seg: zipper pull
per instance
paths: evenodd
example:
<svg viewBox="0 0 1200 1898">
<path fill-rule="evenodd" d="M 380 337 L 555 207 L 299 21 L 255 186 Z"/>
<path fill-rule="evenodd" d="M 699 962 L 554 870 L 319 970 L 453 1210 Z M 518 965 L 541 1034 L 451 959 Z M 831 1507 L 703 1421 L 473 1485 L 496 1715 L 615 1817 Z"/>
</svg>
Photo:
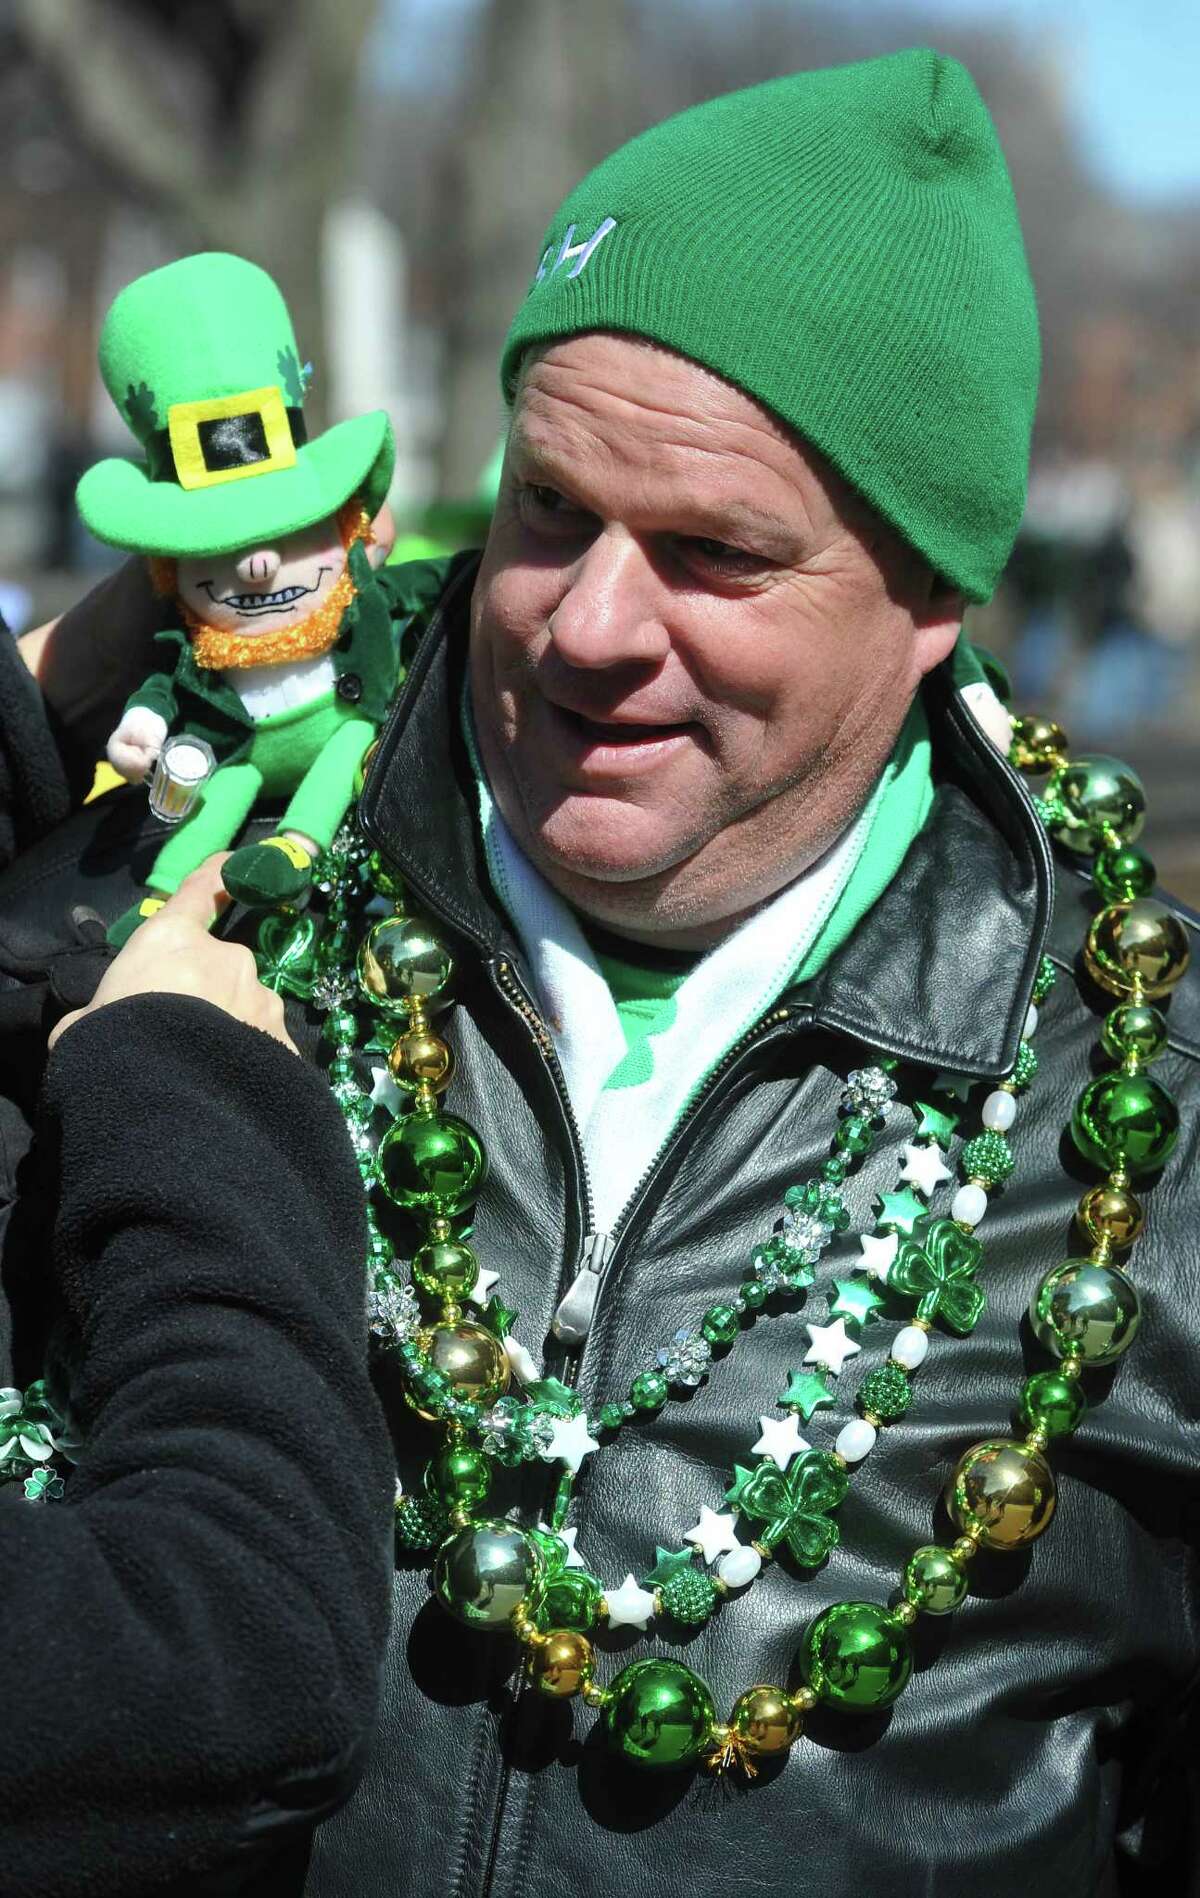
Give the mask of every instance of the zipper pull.
<svg viewBox="0 0 1200 1898">
<path fill-rule="evenodd" d="M 556 1338 L 573 1349 L 583 1344 L 590 1330 L 603 1274 L 614 1251 L 614 1242 L 609 1233 L 593 1233 L 585 1235 L 579 1269 L 556 1309 L 551 1328 Z"/>
</svg>

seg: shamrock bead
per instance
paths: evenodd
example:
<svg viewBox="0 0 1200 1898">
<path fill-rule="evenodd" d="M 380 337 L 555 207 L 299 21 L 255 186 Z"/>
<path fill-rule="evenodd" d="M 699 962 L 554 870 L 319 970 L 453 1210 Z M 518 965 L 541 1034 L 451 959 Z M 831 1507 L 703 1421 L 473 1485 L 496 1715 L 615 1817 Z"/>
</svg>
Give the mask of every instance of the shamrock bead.
<svg viewBox="0 0 1200 1898">
<path fill-rule="evenodd" d="M 613 1681 L 601 1715 L 606 1737 L 628 1762 L 658 1771 L 693 1765 L 709 1743 L 715 1720 L 715 1708 L 708 1687 L 689 1669 L 675 1660 L 657 1658 L 640 1660 L 624 1668 Z"/>
<path fill-rule="evenodd" d="M 633 1380 L 630 1389 L 630 1400 L 637 1410 L 649 1412 L 660 1409 L 667 1400 L 668 1386 L 666 1378 L 656 1370 L 648 1370 L 638 1374 Z"/>
<path fill-rule="evenodd" d="M 716 1303 L 705 1312 L 701 1321 L 702 1336 L 711 1346 L 726 1346 L 732 1344 L 739 1335 L 740 1327 L 738 1313 L 730 1306 Z"/>
<path fill-rule="evenodd" d="M 1169 906 L 1151 897 L 1141 897 L 1104 908 L 1094 919 L 1084 945 L 1084 962 L 1097 984 L 1113 993 L 1153 999 L 1168 993 L 1182 977 L 1188 965 L 1190 950 L 1187 930 Z"/>
<path fill-rule="evenodd" d="M 1098 854 L 1092 868 L 1093 881 L 1101 896 L 1111 902 L 1126 901 L 1134 897 L 1150 894 L 1156 882 L 1156 868 L 1153 862 L 1141 849 L 1131 845 L 1121 845 L 1114 848 L 1102 849 Z"/>
<path fill-rule="evenodd" d="M 1100 754 L 1074 759 L 1054 772 L 1045 790 L 1051 816 L 1048 828 L 1055 841 L 1074 853 L 1091 857 L 1115 838 L 1122 844 L 1132 843 L 1141 832 L 1145 814 L 1145 791 L 1133 768 L 1114 758 Z"/>
<path fill-rule="evenodd" d="M 434 1001 L 443 994 L 449 982 L 453 966 L 449 953 L 425 925 L 413 919 L 393 915 L 373 924 L 359 949 L 358 975 L 361 988 L 375 1007 L 388 1014 L 410 1014 L 416 1006 Z"/>
<path fill-rule="evenodd" d="M 1161 1012 L 1150 1003 L 1124 1003 L 1112 1010 L 1105 1020 L 1102 1031 L 1102 1042 L 1107 1054 L 1120 1061 L 1132 1059 L 1140 1063 L 1146 1063 L 1156 1058 L 1167 1044 L 1167 1023 Z"/>
<path fill-rule="evenodd" d="M 422 1553 L 437 1547 L 444 1539 L 449 1526 L 448 1511 L 440 1498 L 427 1495 L 403 1495 L 397 1500 L 394 1513 L 395 1538 L 401 1548 L 412 1553 Z"/>
<path fill-rule="evenodd" d="M 1031 1325 L 1040 1342 L 1060 1357 L 1078 1357 L 1088 1365 L 1101 1366 L 1115 1362 L 1134 1341 L 1140 1322 L 1140 1300 L 1135 1286 L 1118 1265 L 1087 1259 L 1068 1259 L 1046 1276 L 1034 1294 L 1030 1309 Z"/>
<path fill-rule="evenodd" d="M 1022 1389 L 1019 1408 L 1020 1421 L 1028 1430 L 1040 1430 L 1048 1439 L 1068 1434 L 1076 1428 L 1085 1409 L 1085 1401 L 1077 1378 L 1068 1378 L 1056 1370 L 1043 1370 L 1029 1376 Z"/>
<path fill-rule="evenodd" d="M 662 1609 L 683 1625 L 702 1625 L 711 1615 L 719 1599 L 719 1591 L 709 1576 L 694 1567 L 674 1574 L 660 1589 Z"/>
<path fill-rule="evenodd" d="M 985 1187 L 993 1188 L 1006 1182 L 1013 1172 L 1014 1163 L 1010 1148 L 1003 1135 L 993 1131 L 986 1131 L 971 1140 L 963 1147 L 960 1160 L 961 1173 L 968 1179 L 976 1180 Z"/>
<path fill-rule="evenodd" d="M 482 1630 L 499 1631 L 508 1628 L 513 1612 L 539 1577 L 540 1559 L 528 1536 L 507 1519 L 484 1519 L 465 1527 L 440 1547 L 434 1569 L 434 1589 L 444 1608 L 468 1626 Z"/>
<path fill-rule="evenodd" d="M 389 1198 L 405 1210 L 451 1218 L 467 1210 L 486 1178 L 487 1164 L 484 1149 L 473 1129 L 455 1116 L 415 1112 L 397 1119 L 381 1140 L 376 1160 L 377 1174 Z"/>
<path fill-rule="evenodd" d="M 1171 1093 L 1148 1074 L 1118 1071 L 1100 1076 L 1088 1084 L 1076 1105 L 1070 1128 L 1076 1145 L 1086 1159 L 1106 1170 L 1122 1166 L 1135 1175 L 1157 1171 L 1170 1156 L 1178 1136 L 1179 1112 Z"/>
<path fill-rule="evenodd" d="M 960 1606 L 967 1593 L 967 1576 L 948 1549 L 935 1545 L 928 1545 L 917 1549 L 910 1558 L 904 1571 L 903 1588 L 905 1599 L 922 1612 L 932 1615 L 943 1615 L 951 1612 Z"/>
<path fill-rule="evenodd" d="M 868 1373 L 859 1387 L 857 1398 L 860 1409 L 886 1422 L 896 1420 L 905 1414 L 911 1401 L 911 1380 L 901 1364 L 889 1362 Z"/>
<path fill-rule="evenodd" d="M 1047 1529 L 1056 1505 L 1056 1489 L 1052 1472 L 1040 1453 L 1028 1445 L 1009 1441 L 985 1441 L 970 1448 L 961 1459 L 946 1489 L 946 1504 L 950 1516 L 962 1530 L 976 1534 L 985 1547 L 1000 1551 L 1023 1547 Z"/>
<path fill-rule="evenodd" d="M 835 1604 L 816 1617 L 806 1631 L 797 1658 L 804 1678 L 825 1704 L 840 1710 L 880 1709 L 889 1706 L 906 1686 L 913 1666 L 907 1627 L 885 1607 L 877 1603 L 848 1602 Z"/>
</svg>

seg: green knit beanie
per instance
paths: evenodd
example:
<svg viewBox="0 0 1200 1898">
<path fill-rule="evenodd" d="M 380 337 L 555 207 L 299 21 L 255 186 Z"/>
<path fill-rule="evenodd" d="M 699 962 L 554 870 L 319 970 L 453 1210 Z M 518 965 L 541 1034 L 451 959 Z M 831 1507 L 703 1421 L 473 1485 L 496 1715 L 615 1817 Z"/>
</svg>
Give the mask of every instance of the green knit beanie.
<svg viewBox="0 0 1200 1898">
<path fill-rule="evenodd" d="M 523 353 L 538 342 L 600 328 L 650 337 L 717 372 L 752 395 L 824 453 L 849 482 L 950 582 L 975 601 L 988 599 L 1007 560 L 1023 508 L 1039 363 L 1036 307 L 1007 168 L 991 121 L 969 74 L 955 61 L 924 49 L 774 81 L 700 105 L 641 134 L 601 163 L 564 201 L 545 238 L 536 275 L 504 344 L 500 379 L 510 400 Z"/>
</svg>

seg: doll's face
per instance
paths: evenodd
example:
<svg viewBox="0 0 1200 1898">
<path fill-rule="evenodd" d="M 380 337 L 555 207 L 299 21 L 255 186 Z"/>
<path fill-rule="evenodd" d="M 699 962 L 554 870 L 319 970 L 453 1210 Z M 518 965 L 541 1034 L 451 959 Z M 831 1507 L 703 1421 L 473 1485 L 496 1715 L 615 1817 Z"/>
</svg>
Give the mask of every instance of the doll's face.
<svg viewBox="0 0 1200 1898">
<path fill-rule="evenodd" d="M 321 607 L 344 569 L 347 556 L 336 515 L 277 540 L 228 554 L 179 558 L 175 581 L 178 595 L 196 617 L 209 626 L 250 636 L 274 632 L 305 619 Z"/>
</svg>

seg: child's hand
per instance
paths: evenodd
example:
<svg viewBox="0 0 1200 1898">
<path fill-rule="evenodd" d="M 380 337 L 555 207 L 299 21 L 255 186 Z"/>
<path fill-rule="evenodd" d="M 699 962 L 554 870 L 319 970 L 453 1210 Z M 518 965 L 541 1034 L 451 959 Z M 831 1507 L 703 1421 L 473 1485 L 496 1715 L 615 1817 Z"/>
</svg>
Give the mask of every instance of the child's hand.
<svg viewBox="0 0 1200 1898">
<path fill-rule="evenodd" d="M 146 707 L 134 706 L 125 712 L 118 726 L 108 739 L 106 750 L 109 761 L 118 773 L 131 784 L 141 783 L 150 771 L 166 737 L 168 729 L 167 723 L 161 715 Z"/>
</svg>

